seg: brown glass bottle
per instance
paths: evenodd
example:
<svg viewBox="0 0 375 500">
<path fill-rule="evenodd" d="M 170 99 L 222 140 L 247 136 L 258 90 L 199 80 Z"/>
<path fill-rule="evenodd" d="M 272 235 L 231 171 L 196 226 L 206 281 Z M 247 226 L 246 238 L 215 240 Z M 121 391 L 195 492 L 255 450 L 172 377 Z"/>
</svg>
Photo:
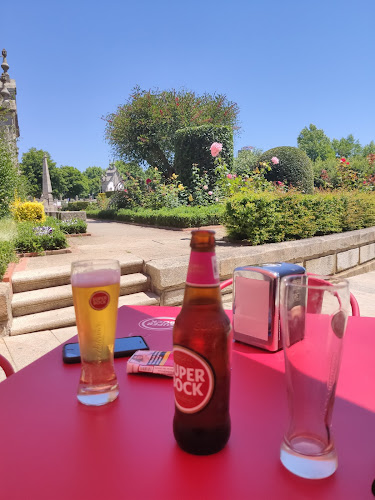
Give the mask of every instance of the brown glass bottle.
<svg viewBox="0 0 375 500">
<path fill-rule="evenodd" d="M 228 441 L 231 427 L 229 409 L 231 330 L 230 320 L 223 310 L 216 261 L 214 231 L 200 230 L 192 232 L 190 260 L 182 309 L 175 322 L 173 333 L 175 371 L 174 375 L 175 413 L 173 425 L 175 439 L 182 449 L 192 454 L 207 455 L 220 451 Z"/>
</svg>

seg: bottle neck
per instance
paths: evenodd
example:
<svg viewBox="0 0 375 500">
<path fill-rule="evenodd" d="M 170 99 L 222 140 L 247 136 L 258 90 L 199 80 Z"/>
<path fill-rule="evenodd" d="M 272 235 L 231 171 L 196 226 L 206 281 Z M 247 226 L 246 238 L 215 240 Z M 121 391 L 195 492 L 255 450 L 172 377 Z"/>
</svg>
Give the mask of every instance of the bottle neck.
<svg viewBox="0 0 375 500">
<path fill-rule="evenodd" d="M 219 275 L 215 251 L 197 251 L 192 249 L 190 256 L 188 271 L 187 275 L 186 284 L 190 287 L 198 288 L 215 287 L 219 287 Z"/>
</svg>

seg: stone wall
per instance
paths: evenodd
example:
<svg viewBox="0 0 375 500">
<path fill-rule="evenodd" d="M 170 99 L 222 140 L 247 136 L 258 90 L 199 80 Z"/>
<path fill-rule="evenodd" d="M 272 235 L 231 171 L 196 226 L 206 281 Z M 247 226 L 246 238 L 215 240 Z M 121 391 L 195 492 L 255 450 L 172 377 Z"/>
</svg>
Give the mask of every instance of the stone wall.
<svg viewBox="0 0 375 500">
<path fill-rule="evenodd" d="M 217 255 L 220 277 L 221 281 L 231 278 L 234 269 L 239 266 L 265 264 L 263 263 L 283 261 L 300 264 L 305 267 L 307 272 L 329 275 L 338 274 L 344 276 L 351 276 L 375 269 L 375 227 L 360 230 L 294 241 L 262 245 L 253 247 L 240 245 L 234 250 L 229 251 L 222 247 L 217 246 Z M 158 294 L 161 300 L 160 304 L 170 306 L 182 304 L 184 286 L 188 264 L 188 257 L 148 261 L 145 266 L 145 271 L 151 278 L 152 291 Z"/>
<path fill-rule="evenodd" d="M 60 220 L 65 221 L 73 219 L 81 219 L 85 221 L 86 221 L 87 217 L 85 211 L 48 211 L 48 210 L 44 213 L 48 216 L 54 217 Z"/>
</svg>

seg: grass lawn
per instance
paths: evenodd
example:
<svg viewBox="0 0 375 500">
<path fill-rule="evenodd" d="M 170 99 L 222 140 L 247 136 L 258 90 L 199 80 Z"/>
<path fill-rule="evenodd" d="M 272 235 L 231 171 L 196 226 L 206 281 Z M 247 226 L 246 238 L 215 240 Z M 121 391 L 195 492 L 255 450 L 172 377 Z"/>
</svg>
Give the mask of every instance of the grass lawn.
<svg viewBox="0 0 375 500">
<path fill-rule="evenodd" d="M 9 218 L 2 218 L 4 219 L 0 219 L 0 241 L 10 241 L 17 236 L 17 225 L 15 221 L 13 219 Z"/>
</svg>

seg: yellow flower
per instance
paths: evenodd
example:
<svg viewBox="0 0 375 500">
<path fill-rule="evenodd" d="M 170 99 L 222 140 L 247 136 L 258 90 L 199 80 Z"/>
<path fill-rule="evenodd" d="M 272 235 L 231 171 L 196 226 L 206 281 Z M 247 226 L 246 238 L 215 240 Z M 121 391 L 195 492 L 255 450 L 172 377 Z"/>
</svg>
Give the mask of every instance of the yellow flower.
<svg viewBox="0 0 375 500">
<path fill-rule="evenodd" d="M 193 196 L 190 194 L 188 198 L 188 199 L 191 203 L 193 200 Z"/>
<path fill-rule="evenodd" d="M 178 187 L 179 190 L 182 191 L 185 189 L 183 185 L 181 184 L 179 184 Z"/>
<path fill-rule="evenodd" d="M 174 172 L 172 175 L 172 179 L 177 179 L 178 175 L 177 176 Z"/>
</svg>

